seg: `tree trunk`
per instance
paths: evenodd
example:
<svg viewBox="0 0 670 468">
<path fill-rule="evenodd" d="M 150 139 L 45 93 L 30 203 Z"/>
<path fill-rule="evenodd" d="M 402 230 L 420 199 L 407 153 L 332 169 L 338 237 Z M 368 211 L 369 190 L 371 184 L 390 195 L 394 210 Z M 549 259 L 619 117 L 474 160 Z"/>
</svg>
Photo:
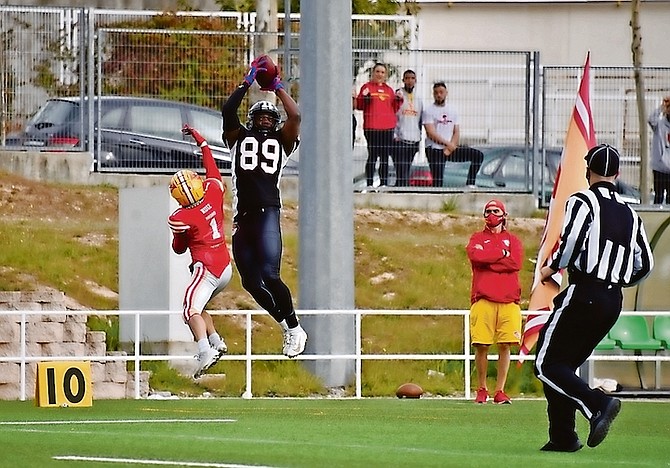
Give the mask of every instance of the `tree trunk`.
<svg viewBox="0 0 670 468">
<path fill-rule="evenodd" d="M 256 16 L 255 29 L 257 33 L 254 45 L 254 58 L 267 53 L 277 65 L 278 64 L 277 57 L 278 43 L 277 28 L 277 0 L 256 0 Z M 255 102 L 259 100 L 267 100 L 276 104 L 276 97 L 274 93 L 263 92 L 255 86 L 250 89 L 250 102 Z"/>
<path fill-rule="evenodd" d="M 644 77 L 641 70 L 643 54 L 639 20 L 640 0 L 631 0 L 631 19 L 630 23 L 632 30 L 632 41 L 631 45 L 638 115 L 640 151 L 639 149 L 640 163 L 640 181 L 639 185 L 642 204 L 649 204 L 650 198 L 649 180 L 650 178 L 648 153 L 649 154 L 647 120 L 647 115 L 645 101 L 645 94 Z"/>
</svg>

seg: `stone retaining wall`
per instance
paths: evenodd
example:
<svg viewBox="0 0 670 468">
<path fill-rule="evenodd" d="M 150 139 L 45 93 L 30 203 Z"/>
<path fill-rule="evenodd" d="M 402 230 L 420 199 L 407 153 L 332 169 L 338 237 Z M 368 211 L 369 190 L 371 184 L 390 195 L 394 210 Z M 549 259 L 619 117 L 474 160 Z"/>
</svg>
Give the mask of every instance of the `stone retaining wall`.
<svg viewBox="0 0 670 468">
<path fill-rule="evenodd" d="M 26 315 L 26 357 L 43 356 L 47 362 L 53 356 L 81 357 L 85 362 L 87 356 L 103 356 L 126 355 L 126 352 L 106 353 L 106 336 L 104 332 L 88 330 L 86 325 L 87 315 L 68 310 L 66 306 L 64 293 L 58 291 L 38 292 L 11 292 L 1 291 L 0 296 L 0 310 L 33 311 L 62 311 L 62 313 L 47 315 Z M 134 397 L 134 373 L 126 371 L 126 361 L 99 361 L 91 361 L 93 399 L 118 399 Z M 19 357 L 21 353 L 21 314 L 0 316 L 0 357 Z M 19 399 L 21 367 L 19 362 L 0 362 L 0 399 Z M 28 362 L 26 366 L 26 397 L 33 398 L 35 393 L 36 362 Z M 148 378 L 150 372 L 140 372 L 140 396 L 146 397 L 149 392 Z"/>
</svg>

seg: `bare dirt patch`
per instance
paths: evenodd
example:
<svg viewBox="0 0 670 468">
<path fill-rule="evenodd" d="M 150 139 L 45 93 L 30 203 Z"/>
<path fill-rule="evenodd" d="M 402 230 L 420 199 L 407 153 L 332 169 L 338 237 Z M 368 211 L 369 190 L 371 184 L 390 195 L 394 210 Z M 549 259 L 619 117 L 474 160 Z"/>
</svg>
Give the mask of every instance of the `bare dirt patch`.
<svg viewBox="0 0 670 468">
<path fill-rule="evenodd" d="M 0 177 L 0 216 L 15 219 L 37 219 L 46 221 L 57 218 L 62 219 L 84 220 L 99 217 L 106 220 L 113 221 L 118 219 L 118 194 L 116 190 L 104 189 L 99 189 L 95 187 L 84 187 L 50 184 L 26 179 L 13 174 L 2 173 Z"/>
</svg>

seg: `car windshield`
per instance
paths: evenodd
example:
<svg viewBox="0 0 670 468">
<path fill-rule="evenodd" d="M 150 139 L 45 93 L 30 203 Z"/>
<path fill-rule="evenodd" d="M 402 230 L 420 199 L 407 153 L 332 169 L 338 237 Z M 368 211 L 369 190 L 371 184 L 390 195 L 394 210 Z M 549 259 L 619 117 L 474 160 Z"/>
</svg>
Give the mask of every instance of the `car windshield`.
<svg viewBox="0 0 670 468">
<path fill-rule="evenodd" d="M 61 124 L 65 122 L 76 120 L 76 116 L 78 105 L 68 101 L 54 100 L 46 103 L 35 115 L 32 119 L 31 124 L 37 126 L 44 126 L 48 125 Z"/>
<path fill-rule="evenodd" d="M 200 130 L 201 134 L 207 139 L 210 144 L 222 147 L 226 146 L 225 145 L 222 138 L 222 120 L 220 115 L 213 113 L 208 113 L 197 111 L 191 111 L 192 126 Z"/>
<path fill-rule="evenodd" d="M 182 119 L 180 109 L 173 106 L 151 105 L 138 105 L 130 107 L 130 113 L 131 131 L 137 133 L 145 135 L 178 140 L 182 139 L 181 129 L 182 125 Z"/>
</svg>

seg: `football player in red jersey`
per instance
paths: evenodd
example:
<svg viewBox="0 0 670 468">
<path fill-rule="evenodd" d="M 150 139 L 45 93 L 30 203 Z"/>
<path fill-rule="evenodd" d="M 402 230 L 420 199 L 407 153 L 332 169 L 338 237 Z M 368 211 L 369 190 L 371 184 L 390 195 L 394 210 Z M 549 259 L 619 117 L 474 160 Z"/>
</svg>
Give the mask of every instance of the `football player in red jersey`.
<svg viewBox="0 0 670 468">
<path fill-rule="evenodd" d="M 269 88 L 260 88 L 266 91 L 274 91 L 283 104 L 288 119 L 280 126 L 281 115 L 273 103 L 261 100 L 252 105 L 248 113 L 247 126 L 241 125 L 237 111 L 244 97 L 259 71 L 258 63 L 254 61 L 244 80 L 233 92 L 223 105 L 224 137 L 231 150 L 233 195 L 233 227 L 232 242 L 234 259 L 242 280 L 242 285 L 267 312 L 281 325 L 284 335 L 283 354 L 293 359 L 304 351 L 307 335 L 300 325 L 296 316 L 290 290 L 280 277 L 280 267 L 282 251 L 282 239 L 280 223 L 281 199 L 279 185 L 282 171 L 290 155 L 297 147 L 300 125 L 300 114 L 298 106 L 284 88 L 279 76 L 275 77 Z"/>
<path fill-rule="evenodd" d="M 189 249 L 192 261 L 190 267 L 192 275 L 191 280 L 186 289 L 183 304 L 183 318 L 190 328 L 198 344 L 197 367 L 193 377 L 198 378 L 217 361 L 227 350 L 227 346 L 215 329 L 211 315 L 204 310 L 209 300 L 225 288 L 232 276 L 232 267 L 224 233 L 224 203 L 225 186 L 206 140 L 192 127 L 185 125 L 182 132 L 193 137 L 202 150 L 203 163 L 206 173 L 204 182 L 198 174 L 189 170 L 181 170 L 174 174 L 170 183 L 171 196 L 182 206 L 169 216 L 168 223 L 173 233 L 172 249 L 179 255 Z"/>
</svg>

